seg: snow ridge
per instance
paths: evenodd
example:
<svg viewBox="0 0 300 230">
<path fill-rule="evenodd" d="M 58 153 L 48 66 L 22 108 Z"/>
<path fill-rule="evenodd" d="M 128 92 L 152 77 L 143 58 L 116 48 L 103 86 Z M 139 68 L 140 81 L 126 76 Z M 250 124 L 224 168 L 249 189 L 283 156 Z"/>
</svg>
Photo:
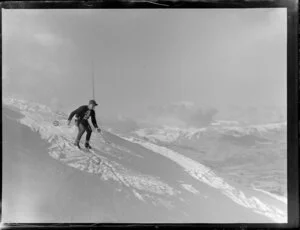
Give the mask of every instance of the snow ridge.
<svg viewBox="0 0 300 230">
<path fill-rule="evenodd" d="M 156 198 L 148 194 L 149 193 L 154 195 L 173 196 L 177 194 L 178 192 L 167 184 L 152 176 L 146 175 L 127 169 L 120 164 L 101 155 L 85 153 L 75 148 L 73 144 L 73 140 L 76 133 L 76 127 L 60 126 L 53 126 L 51 118 L 53 113 L 47 106 L 44 106 L 37 103 L 26 102 L 25 100 L 19 100 L 8 98 L 3 100 L 5 104 L 21 110 L 19 111 L 25 116 L 19 120 L 20 123 L 29 127 L 34 131 L 39 133 L 42 138 L 51 144 L 48 150 L 49 155 L 54 158 L 61 161 L 66 164 L 77 169 L 100 175 L 103 180 L 113 180 L 128 188 L 131 188 L 136 197 L 151 200 Z M 109 155 L 114 155 L 109 152 L 100 152 Z M 95 142 L 93 146 L 97 146 Z M 114 145 L 113 148 L 118 146 Z"/>
<path fill-rule="evenodd" d="M 165 147 L 159 146 L 149 142 L 132 137 L 128 138 L 123 136 L 123 138 L 134 143 L 136 143 L 154 152 L 162 155 L 170 159 L 175 162 L 179 165 L 194 178 L 210 186 L 220 190 L 225 195 L 231 199 L 238 204 L 247 208 L 251 209 L 255 212 L 266 216 L 279 223 L 286 222 L 287 218 L 286 214 L 282 211 L 274 206 L 265 204 L 255 197 L 247 198 L 244 193 L 231 186 L 220 177 L 219 177 L 209 168 L 199 163 L 176 152 Z"/>
<path fill-rule="evenodd" d="M 171 207 L 173 206 L 165 200 L 152 195 L 163 195 L 164 197 L 173 196 L 180 193 L 167 184 L 152 176 L 144 175 L 126 168 L 120 164 L 102 155 L 83 153 L 83 151 L 78 150 L 72 145 L 73 139 L 76 129 L 74 126 L 71 128 L 63 126 L 53 126 L 52 121 L 53 112 L 46 106 L 35 103 L 27 102 L 24 100 L 18 100 L 11 98 L 6 98 L 2 101 L 8 105 L 19 109 L 24 116 L 19 122 L 29 127 L 40 134 L 42 139 L 46 140 L 51 144 L 48 152 L 50 156 L 72 167 L 92 173 L 97 174 L 104 180 L 112 180 L 132 190 L 135 196 L 139 199 L 144 201 L 147 200 Z M 287 222 L 287 216 L 283 211 L 271 205 L 266 204 L 255 197 L 248 197 L 241 191 L 235 188 L 216 175 L 211 169 L 170 149 L 149 142 L 135 137 L 126 137 L 118 135 L 122 138 L 129 141 L 140 145 L 175 162 L 179 165 L 192 177 L 214 188 L 218 189 L 226 196 L 238 204 L 242 206 L 250 209 L 257 213 L 264 215 L 278 223 Z M 196 193 L 196 190 L 192 187 L 184 184 L 183 187 L 191 192 Z M 203 129 L 201 130 L 190 130 L 190 133 L 196 134 L 207 131 Z"/>
</svg>

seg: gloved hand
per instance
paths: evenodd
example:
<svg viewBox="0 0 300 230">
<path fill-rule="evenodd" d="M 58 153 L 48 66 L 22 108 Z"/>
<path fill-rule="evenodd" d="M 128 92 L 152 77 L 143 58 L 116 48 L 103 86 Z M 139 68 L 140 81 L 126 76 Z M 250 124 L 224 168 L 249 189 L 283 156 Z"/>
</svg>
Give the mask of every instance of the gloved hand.
<svg viewBox="0 0 300 230">
<path fill-rule="evenodd" d="M 71 122 L 71 120 L 68 120 L 67 123 L 68 126 L 70 126 Z"/>
<path fill-rule="evenodd" d="M 99 128 L 97 128 L 97 132 L 100 133 L 101 133 L 101 129 Z"/>
</svg>

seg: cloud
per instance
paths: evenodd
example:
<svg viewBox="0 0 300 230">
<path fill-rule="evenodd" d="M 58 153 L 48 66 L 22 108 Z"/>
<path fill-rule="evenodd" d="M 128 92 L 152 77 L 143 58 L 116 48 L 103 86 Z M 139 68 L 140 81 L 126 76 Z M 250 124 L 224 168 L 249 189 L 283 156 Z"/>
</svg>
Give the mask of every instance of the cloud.
<svg viewBox="0 0 300 230">
<path fill-rule="evenodd" d="M 195 109 L 195 105 L 193 102 L 187 101 L 181 101 L 177 102 L 174 102 L 166 105 L 160 106 L 151 106 L 149 107 L 149 111 L 157 115 L 159 115 L 182 114 L 187 113 L 192 110 Z"/>
<path fill-rule="evenodd" d="M 189 121 L 190 124 L 198 127 L 200 126 L 204 126 L 210 124 L 213 120 L 214 116 L 218 113 L 218 110 L 215 108 L 210 108 L 205 110 L 203 109 L 198 109 L 197 112 L 191 115 L 191 119 Z"/>
<path fill-rule="evenodd" d="M 38 33 L 33 35 L 37 42 L 44 46 L 57 46 L 62 44 L 63 43 L 63 39 L 62 39 L 56 35 L 49 33 Z"/>
<path fill-rule="evenodd" d="M 3 64 L 2 67 L 2 77 L 3 91 L 5 92 L 7 88 L 8 84 L 9 86 L 10 80 L 9 71 L 6 65 Z"/>
<path fill-rule="evenodd" d="M 243 107 L 239 106 L 229 106 L 227 111 L 221 111 L 218 115 L 222 115 L 217 119 L 233 120 L 240 121 L 238 122 L 244 123 L 257 124 L 261 124 L 275 122 L 279 122 L 286 121 L 287 117 L 286 108 L 286 106 L 267 105 L 265 106 L 247 106 Z"/>
<path fill-rule="evenodd" d="M 57 97 L 53 97 L 50 101 L 50 106 L 52 110 L 57 111 L 61 111 L 64 107 L 61 102 Z"/>
<path fill-rule="evenodd" d="M 193 109 L 195 107 L 195 103 L 190 101 L 180 101 L 178 102 L 173 102 L 171 105 L 172 107 L 184 109 L 188 110 L 189 109 Z"/>
<path fill-rule="evenodd" d="M 9 71 L 6 65 L 2 65 L 2 80 L 5 80 L 9 78 Z"/>
<path fill-rule="evenodd" d="M 73 47 L 72 42 L 57 31 L 51 29 L 45 18 L 46 13 L 41 13 L 41 17 L 39 17 L 40 12 L 26 10 L 6 11 L 3 18 L 3 72 L 2 79 L 7 93 L 20 93 L 32 98 L 38 98 L 49 103 L 52 95 L 63 94 L 64 84 L 68 81 L 67 78 L 75 75 L 69 74 L 70 70 L 69 65 L 71 57 L 75 56 L 71 53 Z"/>
<path fill-rule="evenodd" d="M 100 119 L 103 123 L 104 123 L 110 128 L 111 128 L 115 131 L 123 133 L 126 133 L 134 131 L 139 129 L 140 127 L 137 121 L 131 118 L 122 115 L 118 115 L 115 117 L 104 118 Z"/>
<path fill-rule="evenodd" d="M 192 102 L 186 101 L 179 101 L 181 102 L 176 102 L 161 106 L 155 106 L 149 107 L 149 112 L 148 120 L 158 125 L 167 125 L 181 127 L 185 127 L 190 126 L 195 127 L 201 127 L 209 124 L 213 119 L 213 118 L 219 111 L 215 108 L 201 108 Z"/>
<path fill-rule="evenodd" d="M 37 10 L 16 10 L 12 11 L 6 10 L 4 11 L 3 20 L 3 38 L 4 44 L 8 43 L 12 41 L 15 43 L 17 42 L 28 43 L 37 42 L 44 46 L 55 46 L 67 43 L 65 38 L 56 30 L 51 28 L 51 21 L 47 21 L 47 19 L 50 15 L 47 14 L 50 12 L 44 12 Z M 67 40 L 68 44 L 71 41 Z"/>
<path fill-rule="evenodd" d="M 187 127 L 187 123 L 183 119 L 177 118 L 179 117 L 168 115 L 170 116 L 163 116 L 148 118 L 147 122 L 159 126 L 163 126 L 180 127 Z"/>
</svg>

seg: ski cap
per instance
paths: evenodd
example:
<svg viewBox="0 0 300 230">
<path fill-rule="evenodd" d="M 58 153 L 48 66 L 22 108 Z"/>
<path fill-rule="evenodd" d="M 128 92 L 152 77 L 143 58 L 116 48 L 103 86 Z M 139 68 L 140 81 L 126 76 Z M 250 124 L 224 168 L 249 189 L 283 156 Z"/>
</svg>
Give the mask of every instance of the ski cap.
<svg viewBox="0 0 300 230">
<path fill-rule="evenodd" d="M 91 100 L 90 99 L 89 104 L 92 104 L 96 106 L 98 105 L 95 100 Z"/>
</svg>

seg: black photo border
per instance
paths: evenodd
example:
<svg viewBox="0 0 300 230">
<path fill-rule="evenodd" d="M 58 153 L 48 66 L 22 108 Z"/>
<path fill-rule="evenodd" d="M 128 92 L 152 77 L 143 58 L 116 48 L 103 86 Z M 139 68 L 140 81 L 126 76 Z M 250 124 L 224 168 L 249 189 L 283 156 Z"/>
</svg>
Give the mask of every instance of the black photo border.
<svg viewBox="0 0 300 230">
<path fill-rule="evenodd" d="M 205 228 L 213 229 L 234 228 L 245 229 L 249 228 L 258 229 L 271 229 L 276 228 L 299 229 L 299 158 L 298 154 L 299 150 L 299 138 L 300 140 L 299 129 L 300 125 L 299 118 L 299 97 L 298 92 L 300 88 L 299 81 L 299 63 L 298 56 L 299 52 L 298 43 L 299 34 L 298 27 L 299 20 L 298 13 L 298 0 L 224 0 L 220 1 L 216 0 L 188 0 L 184 1 L 170 0 L 159 1 L 146 0 L 128 1 L 103 0 L 65 1 L 61 0 L 57 1 L 43 1 L 5 1 L 0 4 L 1 10 L 0 15 L 1 25 L 1 47 L 0 51 L 1 63 L 0 67 L 2 77 L 2 9 L 124 9 L 143 9 L 147 8 L 166 9 L 187 9 L 191 8 L 195 9 L 216 8 L 220 9 L 237 8 L 287 8 L 287 107 L 287 142 L 288 146 L 287 150 L 288 172 L 288 224 L 252 224 L 248 223 L 238 224 L 206 224 L 202 223 L 196 224 L 175 224 L 169 223 L 163 224 L 153 223 L 149 224 L 131 223 L 118 224 L 112 223 L 92 223 L 88 224 L 74 223 L 57 224 L 51 223 L 36 224 L 14 223 L 6 224 L 1 222 L 0 228 L 7 229 L 60 228 L 76 228 L 80 227 L 89 228 L 99 227 L 104 228 L 140 228 L 147 229 L 176 228 Z M 2 139 L 2 131 L 1 133 L 1 141 Z M 2 153 L 1 155 L 1 163 L 2 161 Z M 1 165 L 1 173 L 2 171 L 2 163 Z M 2 182 L 1 184 L 1 192 L 2 190 Z M 2 122 L 0 122 L 1 126 L 2 129 Z"/>
</svg>

